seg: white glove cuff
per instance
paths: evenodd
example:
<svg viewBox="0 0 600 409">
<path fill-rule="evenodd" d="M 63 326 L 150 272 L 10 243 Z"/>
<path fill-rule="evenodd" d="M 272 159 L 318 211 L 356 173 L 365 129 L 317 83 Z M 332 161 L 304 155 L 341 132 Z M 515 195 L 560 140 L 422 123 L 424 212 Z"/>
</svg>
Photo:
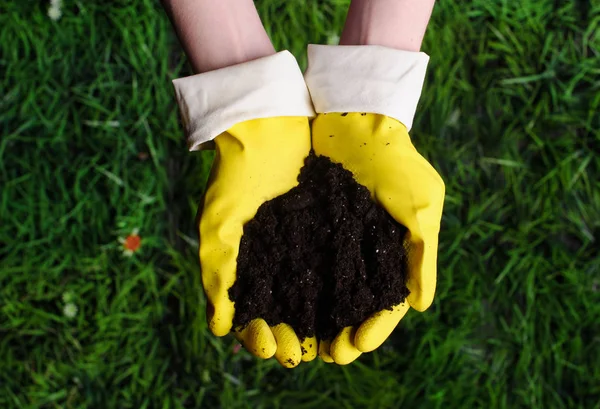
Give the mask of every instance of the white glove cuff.
<svg viewBox="0 0 600 409">
<path fill-rule="evenodd" d="M 188 148 L 192 151 L 201 149 L 201 145 L 212 140 L 217 136 L 238 123 L 253 119 L 286 116 L 296 116 L 315 117 L 311 100 L 302 73 L 294 56 L 286 50 L 273 55 L 244 63 L 196 75 L 173 80 L 177 101 L 186 133 Z"/>
<path fill-rule="evenodd" d="M 429 57 L 425 53 L 404 51 L 380 46 L 342 46 L 308 45 L 308 69 L 305 74 L 305 79 L 310 92 L 315 109 L 318 113 L 341 112 L 363 112 L 381 114 L 397 119 L 410 130 L 424 81 Z"/>
</svg>

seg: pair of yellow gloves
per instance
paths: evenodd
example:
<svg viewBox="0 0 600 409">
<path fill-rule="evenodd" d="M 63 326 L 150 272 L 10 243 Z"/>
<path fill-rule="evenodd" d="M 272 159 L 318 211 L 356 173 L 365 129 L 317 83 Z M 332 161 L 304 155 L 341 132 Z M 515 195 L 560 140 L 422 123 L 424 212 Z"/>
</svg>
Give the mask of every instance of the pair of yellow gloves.
<svg viewBox="0 0 600 409">
<path fill-rule="evenodd" d="M 435 170 L 416 150 L 411 142 L 407 129 L 401 122 L 385 115 L 353 112 L 319 114 L 311 121 L 306 117 L 279 117 L 249 120 L 237 124 L 215 138 L 216 155 L 204 200 L 199 224 L 200 236 L 200 258 L 203 283 L 208 302 L 207 317 L 211 331 L 218 337 L 232 332 L 248 351 L 260 358 L 275 357 L 284 367 L 294 367 L 301 361 L 311 361 L 318 355 L 322 360 L 343 365 L 352 362 L 364 352 L 373 351 L 385 341 L 410 307 L 422 312 L 431 305 L 435 291 L 438 238 L 445 188 L 443 181 Z M 253 218 L 261 204 L 285 193 L 298 184 L 297 177 L 312 146 L 317 155 L 326 156 L 352 172 L 358 182 L 369 189 L 374 200 L 386 209 L 397 221 L 409 229 L 406 239 L 409 252 L 409 295 L 406 302 L 375 314 L 356 327 L 346 327 L 332 340 L 304 339 L 302 343 L 286 323 L 271 327 L 259 317 L 243 329 L 231 328 L 235 307 L 227 292 L 236 280 L 236 262 L 244 224 Z"/>
</svg>

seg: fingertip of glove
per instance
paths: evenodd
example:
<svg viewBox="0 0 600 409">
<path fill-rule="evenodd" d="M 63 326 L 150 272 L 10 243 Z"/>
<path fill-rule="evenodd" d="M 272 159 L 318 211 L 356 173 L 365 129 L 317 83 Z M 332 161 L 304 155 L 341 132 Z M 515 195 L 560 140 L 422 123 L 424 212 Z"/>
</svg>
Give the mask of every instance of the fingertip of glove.
<svg viewBox="0 0 600 409">
<path fill-rule="evenodd" d="M 277 359 L 277 355 L 276 358 L 281 365 L 285 368 L 290 369 L 294 368 L 300 364 L 301 360 L 302 359 L 295 359 L 292 357 L 286 357 L 286 359 Z"/>
<path fill-rule="evenodd" d="M 427 310 L 433 302 L 435 291 L 435 283 L 425 286 L 427 291 L 423 291 L 419 289 L 413 289 L 413 284 L 409 279 L 409 283 L 408 287 L 411 293 L 407 296 L 406 300 L 410 307 L 420 312 Z"/>
<path fill-rule="evenodd" d="M 321 359 L 326 363 L 333 363 L 334 361 L 330 354 L 330 347 L 331 341 L 320 341 L 319 344 L 318 354 Z"/>
<path fill-rule="evenodd" d="M 314 337 L 306 338 L 301 342 L 302 362 L 309 362 L 313 360 L 317 357 L 318 353 L 318 342 L 315 336 Z"/>
<path fill-rule="evenodd" d="M 254 349 L 253 355 L 254 355 L 262 359 L 268 359 L 273 358 L 276 352 L 276 346 L 272 347 L 266 346 L 258 348 L 258 347 Z"/>
<path fill-rule="evenodd" d="M 379 339 L 375 339 L 367 335 L 361 334 L 357 334 L 355 340 L 356 348 L 360 351 L 364 353 L 371 352 L 379 347 L 383 342 L 382 340 L 380 343 Z"/>
<path fill-rule="evenodd" d="M 222 337 L 226 335 L 230 332 L 232 327 L 230 323 L 230 325 L 223 325 L 213 318 L 209 323 L 209 328 L 214 335 L 218 337 Z"/>
<path fill-rule="evenodd" d="M 232 323 L 234 315 L 234 311 L 233 303 L 229 301 L 225 302 L 221 302 L 217 301 L 217 305 L 214 305 L 210 302 L 207 303 L 206 310 L 206 315 L 209 327 L 209 328 L 214 335 L 220 337 L 224 336 L 230 333 L 232 329 Z"/>
<path fill-rule="evenodd" d="M 354 344 L 354 340 L 356 331 L 353 327 L 345 327 L 338 335 L 330 345 L 330 354 L 337 365 L 346 365 L 357 359 L 362 353 Z"/>
<path fill-rule="evenodd" d="M 280 324 L 270 328 L 277 345 L 277 350 L 275 354 L 275 358 L 283 367 L 290 368 L 296 367 L 301 361 L 301 356 L 302 356 L 300 343 L 292 327 L 287 324 Z"/>
<path fill-rule="evenodd" d="M 393 307 L 393 309 L 381 311 L 376 313 L 366 320 L 358 329 L 354 337 L 354 344 L 359 351 L 363 352 L 370 352 L 378 348 L 387 339 L 399 322 L 404 316 L 410 307 L 408 302 L 404 302 Z"/>
<path fill-rule="evenodd" d="M 268 325 L 263 319 L 255 319 L 248 324 L 245 328 L 236 329 L 237 337 L 248 351 L 259 358 L 266 359 L 273 357 L 277 351 L 277 344 L 275 338 Z"/>
</svg>

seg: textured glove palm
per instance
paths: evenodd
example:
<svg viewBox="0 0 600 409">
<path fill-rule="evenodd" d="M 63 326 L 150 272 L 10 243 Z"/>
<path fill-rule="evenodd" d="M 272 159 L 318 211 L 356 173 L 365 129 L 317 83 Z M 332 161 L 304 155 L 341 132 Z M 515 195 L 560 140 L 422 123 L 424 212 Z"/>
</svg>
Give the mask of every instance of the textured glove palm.
<svg viewBox="0 0 600 409">
<path fill-rule="evenodd" d="M 218 336 L 223 336 L 231 332 L 234 313 L 234 305 L 227 292 L 236 280 L 236 262 L 244 224 L 253 218 L 261 204 L 285 193 L 298 184 L 297 177 L 310 150 L 310 129 L 307 117 L 276 117 L 278 118 L 257 119 L 240 123 L 215 138 L 216 155 L 200 215 L 200 259 L 204 289 L 208 300 L 207 317 L 211 331 Z M 243 329 L 234 329 L 234 334 L 251 353 L 261 358 L 275 357 L 282 365 L 289 367 L 297 365 L 300 361 L 313 359 L 316 355 L 316 340 L 308 339 L 301 345 L 292 328 L 285 323 L 270 328 L 264 320 L 259 318 L 253 321 Z M 303 356 L 302 347 L 306 351 Z"/>
<path fill-rule="evenodd" d="M 369 352 L 379 347 L 387 338 L 410 307 L 422 312 L 431 305 L 435 291 L 438 239 L 445 189 L 442 179 L 429 163 L 417 152 L 410 140 L 406 127 L 397 120 L 383 115 L 354 113 L 332 113 L 318 115 L 312 124 L 312 145 L 317 155 L 327 156 L 353 173 L 357 181 L 368 188 L 374 199 L 389 212 L 394 219 L 408 228 L 407 239 L 409 270 L 408 287 L 411 292 L 406 302 L 387 310 L 376 313 L 356 328 L 346 327 L 330 344 L 322 343 L 318 353 L 325 361 L 346 364 L 354 360 L 363 352 Z"/>
</svg>

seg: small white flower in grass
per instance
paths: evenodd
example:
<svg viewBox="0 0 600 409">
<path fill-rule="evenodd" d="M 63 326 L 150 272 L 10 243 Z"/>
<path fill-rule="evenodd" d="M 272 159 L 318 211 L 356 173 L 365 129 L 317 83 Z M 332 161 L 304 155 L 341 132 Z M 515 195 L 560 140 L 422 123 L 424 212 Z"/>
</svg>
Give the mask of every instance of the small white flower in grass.
<svg viewBox="0 0 600 409">
<path fill-rule="evenodd" d="M 330 45 L 338 45 L 340 40 L 340 36 L 335 33 L 330 33 L 327 40 L 327 44 Z"/>
<path fill-rule="evenodd" d="M 48 10 L 48 15 L 52 20 L 56 21 L 60 19 L 62 15 L 62 0 L 50 0 L 50 6 Z"/>
<path fill-rule="evenodd" d="M 50 6 L 48 10 L 48 15 L 51 20 L 56 21 L 60 19 L 62 15 L 62 9 L 61 11 L 62 4 L 62 0 L 50 0 Z"/>
<path fill-rule="evenodd" d="M 67 303 L 63 308 L 63 313 L 67 318 L 71 319 L 75 317 L 78 311 L 78 309 L 76 305 L 72 303 Z"/>
<path fill-rule="evenodd" d="M 51 20 L 56 21 L 60 19 L 62 15 L 62 13 L 60 9 L 58 8 L 50 7 L 48 10 L 48 16 Z"/>
</svg>

